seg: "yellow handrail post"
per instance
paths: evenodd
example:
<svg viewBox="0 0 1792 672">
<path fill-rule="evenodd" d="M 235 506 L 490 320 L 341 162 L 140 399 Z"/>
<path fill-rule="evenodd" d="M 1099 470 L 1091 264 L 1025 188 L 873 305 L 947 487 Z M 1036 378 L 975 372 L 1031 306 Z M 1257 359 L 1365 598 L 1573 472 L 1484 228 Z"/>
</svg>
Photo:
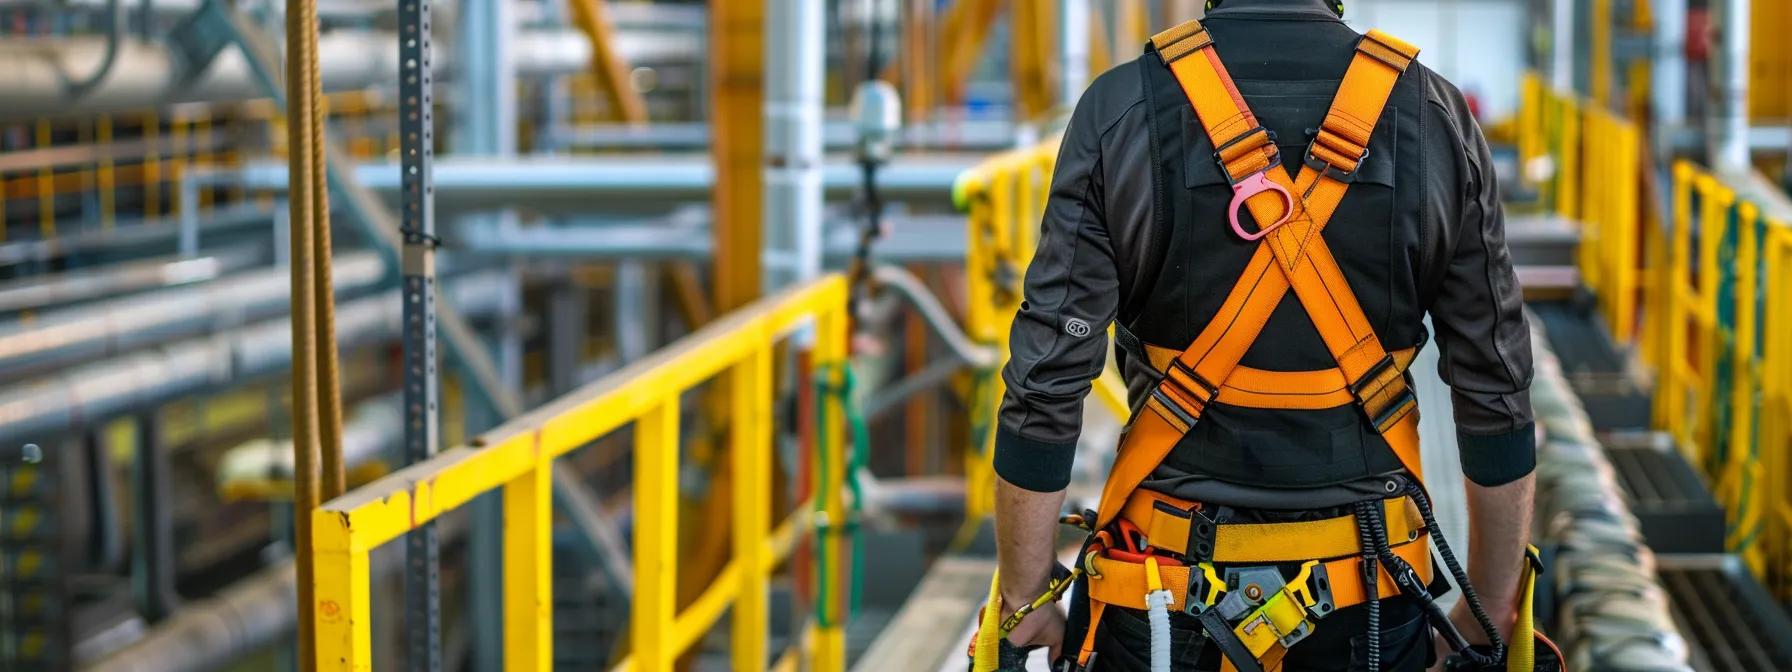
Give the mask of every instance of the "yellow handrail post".
<svg viewBox="0 0 1792 672">
<path fill-rule="evenodd" d="M 313 629 L 317 664 L 321 670 L 363 672 L 372 670 L 370 617 L 371 611 L 369 549 L 355 547 L 346 516 L 321 509 L 313 509 L 312 530 L 314 573 L 315 625 Z"/>
<path fill-rule="evenodd" d="M 1730 416 L 1728 429 L 1729 459 L 1738 478 L 1758 481 L 1758 468 L 1753 449 L 1753 416 L 1757 385 L 1755 377 L 1755 345 L 1757 281 L 1756 226 L 1760 211 L 1753 202 L 1743 201 L 1737 205 L 1738 246 L 1736 260 L 1735 318 L 1731 360 Z M 1758 550 L 1751 547 L 1761 510 L 1760 489 L 1756 486 L 1744 501 L 1739 487 L 1730 548 L 1742 554 L 1744 559 L 1759 575 L 1763 569 Z"/>
<path fill-rule="evenodd" d="M 759 669 L 766 664 L 769 629 L 769 608 L 767 581 L 772 564 L 763 538 L 770 533 L 772 459 L 772 349 L 769 343 L 755 354 L 733 366 L 728 387 L 731 407 L 730 427 L 735 484 L 732 504 L 734 561 L 740 570 L 740 591 L 733 609 L 732 652 L 734 670 Z"/>
<path fill-rule="evenodd" d="M 540 457 L 540 442 L 538 434 L 533 447 L 537 457 L 533 465 L 503 486 L 504 530 L 503 568 L 504 638 L 505 671 L 510 672 L 547 672 L 553 668 L 553 660 L 552 481 L 553 461 Z"/>
<path fill-rule="evenodd" d="M 1685 290 L 1690 271 L 1690 248 L 1694 171 L 1689 162 L 1677 161 L 1673 168 L 1673 205 L 1672 222 L 1668 236 L 1669 264 L 1664 273 L 1667 310 L 1662 327 L 1665 331 L 1661 388 L 1658 392 L 1657 425 L 1676 439 L 1688 460 L 1692 461 L 1691 447 L 1681 439 L 1686 417 L 1684 373 L 1688 365 L 1686 322 L 1691 294 Z"/>
<path fill-rule="evenodd" d="M 848 613 L 847 589 L 850 578 L 842 559 L 849 551 L 850 538 L 845 532 L 849 523 L 844 500 L 847 434 L 843 407 L 838 396 L 826 395 L 819 418 L 818 439 L 829 453 L 825 460 L 829 473 L 825 475 L 826 490 L 819 493 L 827 533 L 817 545 L 824 548 L 819 576 L 832 578 L 834 585 L 829 587 L 830 601 L 821 608 L 831 616 L 824 626 L 817 628 L 813 667 L 818 672 L 843 672 L 846 659 L 845 623 Z M 815 357 L 818 373 L 829 376 L 829 386 L 844 384 L 842 367 L 847 363 L 847 320 L 844 311 L 828 311 L 816 315 Z"/>
<path fill-rule="evenodd" d="M 1701 448 L 1702 464 L 1707 474 L 1715 474 L 1721 466 L 1708 462 L 1715 454 L 1715 440 L 1722 435 L 1714 425 L 1714 411 L 1720 391 L 1714 386 L 1719 351 L 1717 318 L 1719 273 L 1718 254 L 1725 231 L 1727 215 L 1734 202 L 1734 193 L 1708 175 L 1702 175 L 1698 183 L 1705 196 L 1703 212 L 1700 220 L 1699 253 L 1699 351 L 1700 359 L 1699 386 L 1694 424 L 1695 442 Z"/>
<path fill-rule="evenodd" d="M 637 420 L 634 456 L 634 565 L 636 582 L 631 621 L 632 650 L 636 669 L 647 671 L 668 670 L 677 657 L 673 637 L 675 621 L 678 532 L 679 403 L 675 396 L 664 400 Z"/>
</svg>

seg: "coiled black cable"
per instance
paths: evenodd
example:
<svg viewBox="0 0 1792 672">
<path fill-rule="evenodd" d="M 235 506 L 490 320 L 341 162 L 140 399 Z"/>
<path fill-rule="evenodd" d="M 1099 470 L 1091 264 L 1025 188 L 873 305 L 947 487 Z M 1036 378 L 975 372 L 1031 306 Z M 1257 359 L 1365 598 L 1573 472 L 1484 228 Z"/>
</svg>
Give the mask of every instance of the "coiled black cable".
<svg viewBox="0 0 1792 672">
<path fill-rule="evenodd" d="M 1433 510 L 1423 488 L 1416 482 L 1407 482 L 1406 494 L 1413 499 L 1419 510 L 1435 546 L 1460 589 L 1477 621 L 1489 637 L 1495 660 L 1503 660 L 1505 647 L 1499 632 L 1486 612 L 1466 573 L 1451 550 L 1435 518 Z"/>
<path fill-rule="evenodd" d="M 1365 502 L 1356 504 L 1356 517 L 1359 534 L 1359 544 L 1363 553 L 1362 568 L 1367 609 L 1367 672 L 1379 672 L 1381 651 L 1381 614 L 1379 596 L 1379 572 L 1376 549 L 1377 541 L 1372 522 L 1375 508 L 1383 505 L 1379 502 Z"/>
</svg>

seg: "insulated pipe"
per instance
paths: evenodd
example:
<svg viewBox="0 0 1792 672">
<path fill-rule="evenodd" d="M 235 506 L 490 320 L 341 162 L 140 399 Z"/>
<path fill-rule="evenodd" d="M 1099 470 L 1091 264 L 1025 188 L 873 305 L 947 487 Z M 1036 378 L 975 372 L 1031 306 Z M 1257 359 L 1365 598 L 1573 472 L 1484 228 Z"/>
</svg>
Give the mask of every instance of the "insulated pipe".
<svg viewBox="0 0 1792 672">
<path fill-rule="evenodd" d="M 0 380 L 61 365 L 113 356 L 187 336 L 230 329 L 289 310 L 290 282 L 285 268 L 271 268 L 196 286 L 167 289 L 144 295 L 125 297 L 40 316 L 29 324 L 14 324 L 0 329 Z M 335 286 L 339 293 L 349 294 L 367 290 L 387 278 L 383 262 L 373 253 L 360 253 L 342 257 L 336 267 Z"/>
<path fill-rule="evenodd" d="M 822 139 L 825 62 L 826 9 L 820 0 L 767 0 L 767 66 L 766 71 L 764 169 L 765 279 L 764 290 L 770 293 L 821 275 L 823 214 Z"/>
<path fill-rule="evenodd" d="M 236 583 L 212 598 L 191 603 L 148 633 L 145 637 L 82 668 L 84 672 L 214 672 L 292 636 L 297 608 L 295 593 L 296 583 L 293 563 L 288 560 Z M 371 554 L 372 575 L 377 583 L 402 569 L 403 553 L 387 551 Z M 462 516 L 446 515 L 438 519 L 438 529 L 445 543 L 457 539 L 465 528 Z"/>
<path fill-rule="evenodd" d="M 89 116 L 178 103 L 233 101 L 266 97 L 239 49 L 224 49 L 204 73 L 187 83 L 178 58 L 164 45 L 129 39 L 119 44 L 115 64 L 85 95 L 71 97 L 67 81 L 100 69 L 106 57 L 106 37 L 79 37 L 58 39 L 10 38 L 0 45 L 0 118 L 18 119 L 65 113 L 74 108 Z M 326 92 L 395 85 L 399 71 L 397 40 L 394 33 L 338 30 L 319 37 L 320 75 Z M 521 76 L 568 74 L 585 67 L 592 49 L 584 35 L 569 30 L 537 30 L 518 35 L 514 57 Z M 619 50 L 648 60 L 673 54 L 695 54 L 691 40 L 665 45 L 653 43 L 664 35 L 639 39 L 619 39 Z M 437 71 L 445 75 L 455 68 L 452 51 L 435 61 Z"/>
<path fill-rule="evenodd" d="M 235 382 L 284 371 L 292 362 L 291 320 L 278 319 L 214 336 L 197 338 L 77 367 L 57 374 L 0 388 L 0 442 L 44 441 L 125 413 L 160 405 L 181 397 L 225 387 Z M 345 304 L 336 312 L 339 343 L 343 350 L 394 339 L 400 334 L 400 297 L 395 290 Z M 485 272 L 465 277 L 448 285 L 448 294 L 456 308 L 470 315 L 489 315 L 501 306 L 510 278 L 502 272 Z"/>
<path fill-rule="evenodd" d="M 1650 67 L 1652 81 L 1650 89 L 1654 110 L 1653 124 L 1663 135 L 1685 123 L 1687 93 L 1686 84 L 1685 37 L 1688 0 L 1654 0 L 1649 4 L 1654 30 L 1654 60 Z"/>
<path fill-rule="evenodd" d="M 97 268 L 73 270 L 46 277 L 28 277 L 0 283 L 0 313 L 63 307 L 97 299 L 213 280 L 260 263 L 268 256 L 265 246 L 248 245 L 190 259 L 161 258 Z"/>
<path fill-rule="evenodd" d="M 443 157 L 434 161 L 433 176 L 438 212 L 492 210 L 524 205 L 539 213 L 589 213 L 595 198 L 612 208 L 662 208 L 669 203 L 709 201 L 715 186 L 715 171 L 707 155 L 688 154 L 660 156 L 479 158 L 475 157 Z M 961 174 L 977 165 L 984 157 L 974 154 L 902 155 L 877 170 L 878 193 L 887 200 L 950 204 L 952 186 Z M 283 193 L 288 187 L 286 167 L 263 162 L 211 176 L 210 182 Z M 835 200 L 852 199 L 864 182 L 855 161 L 829 160 L 818 172 L 825 196 Z M 362 186 L 382 194 L 388 202 L 396 205 L 401 173 L 395 162 L 357 164 L 353 174 Z"/>
<path fill-rule="evenodd" d="M 1713 146 L 1711 165 L 1721 170 L 1747 170 L 1751 165 L 1748 139 L 1750 131 L 1748 118 L 1750 65 L 1750 0 L 1723 0 L 1720 5 L 1721 13 L 1719 21 L 1722 43 L 1720 62 L 1720 88 L 1722 99 L 1718 108 L 1721 112 L 1717 139 Z"/>
<path fill-rule="evenodd" d="M 0 245 L 0 267 L 31 263 L 47 263 L 75 254 L 111 252 L 127 248 L 139 252 L 148 249 L 173 251 L 174 246 L 160 247 L 178 238 L 181 234 L 180 217 L 167 217 L 154 219 L 119 220 L 113 228 L 70 233 L 53 239 L 15 242 Z M 239 231 L 250 228 L 267 226 L 272 215 L 252 204 L 217 208 L 199 222 L 199 233 L 204 234 Z"/>
</svg>

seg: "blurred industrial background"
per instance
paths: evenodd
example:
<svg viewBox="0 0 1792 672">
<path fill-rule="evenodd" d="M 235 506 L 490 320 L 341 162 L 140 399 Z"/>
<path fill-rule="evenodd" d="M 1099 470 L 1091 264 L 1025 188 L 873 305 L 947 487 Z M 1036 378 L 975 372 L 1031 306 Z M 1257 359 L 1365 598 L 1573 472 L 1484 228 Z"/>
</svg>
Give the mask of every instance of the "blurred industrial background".
<svg viewBox="0 0 1792 672">
<path fill-rule="evenodd" d="M 607 670 L 653 641 L 697 669 L 724 669 L 739 651 L 723 607 L 770 574 L 770 651 L 815 652 L 804 631 L 843 632 L 839 665 L 952 668 L 989 577 L 986 448 L 1006 334 L 1062 119 L 1092 76 L 1136 56 L 1149 34 L 1201 14 L 1194 0 L 467 0 L 424 8 L 435 157 L 418 195 L 406 196 L 401 38 L 414 34 L 417 1 L 315 0 L 326 142 L 302 149 L 327 163 L 346 496 L 344 512 L 436 480 L 435 460 L 403 479 L 407 416 L 401 316 L 398 212 L 425 198 L 439 227 L 441 447 L 475 451 L 542 428 L 604 425 L 552 454 L 551 553 L 551 656 L 534 669 Z M 289 670 L 302 612 L 295 597 L 291 365 L 319 343 L 293 337 L 291 264 L 311 253 L 291 249 L 285 4 L 274 0 L 0 0 L 0 445 L 42 445 L 43 462 L 0 465 L 0 670 Z M 1768 0 L 1352 0 L 1346 20 L 1403 37 L 1466 92 L 1497 149 L 1517 260 L 1549 355 L 1538 403 L 1547 431 L 1538 540 L 1567 565 L 1544 609 L 1582 670 L 1792 670 L 1792 626 L 1784 615 L 1792 557 L 1792 316 L 1792 45 L 1792 1 Z M 629 382 L 663 375 L 685 352 L 737 337 L 762 298 L 844 269 L 871 299 L 854 311 L 846 427 L 815 419 L 814 396 L 834 393 L 788 380 L 795 349 L 778 351 L 778 391 L 763 408 L 771 458 L 765 493 L 732 475 L 740 414 L 723 385 L 694 386 L 671 438 L 672 461 L 644 468 L 627 424 L 645 411 L 592 411 Z M 442 669 L 519 669 L 505 594 L 516 573 L 509 500 L 482 484 L 440 515 L 440 598 L 425 603 L 405 589 L 404 546 L 379 536 L 367 564 L 371 669 L 421 669 L 403 645 L 417 606 L 439 611 Z M 749 487 L 801 524 L 767 538 L 776 559 L 809 553 L 806 491 L 828 498 L 827 451 L 854 453 L 851 572 L 836 557 L 744 570 L 729 539 L 738 492 Z M 672 601 L 636 582 L 643 515 L 675 523 Z M 1108 379 L 1091 406 L 1081 486 L 1097 483 L 1126 409 Z M 1414 366 L 1427 400 L 1428 460 L 1455 454 L 1442 390 L 1429 368 Z M 850 620 L 811 605 L 830 582 L 853 586 Z M 668 627 L 642 634 L 643 603 Z M 672 488 L 672 510 L 636 506 Z M 649 489 L 639 479 L 654 468 L 675 475 Z"/>
</svg>

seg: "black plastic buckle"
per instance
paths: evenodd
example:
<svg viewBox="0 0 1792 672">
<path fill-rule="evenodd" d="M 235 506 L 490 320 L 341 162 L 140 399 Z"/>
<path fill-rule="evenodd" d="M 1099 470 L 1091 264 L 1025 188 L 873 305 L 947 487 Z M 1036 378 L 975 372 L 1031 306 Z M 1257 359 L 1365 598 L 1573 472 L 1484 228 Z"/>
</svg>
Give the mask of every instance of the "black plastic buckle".
<svg viewBox="0 0 1792 672">
<path fill-rule="evenodd" d="M 1189 389 L 1171 376 L 1166 376 L 1165 380 L 1171 381 L 1196 397 L 1201 404 L 1206 405 L 1218 396 L 1220 390 L 1219 386 L 1212 383 L 1182 363 L 1180 359 L 1173 359 L 1170 364 L 1185 375 L 1199 386 L 1199 390 Z"/>
<path fill-rule="evenodd" d="M 1320 172 L 1322 177 L 1328 177 L 1336 181 L 1347 184 L 1353 183 L 1363 167 L 1363 163 L 1369 155 L 1369 150 L 1365 147 L 1361 154 L 1357 157 L 1357 164 L 1355 170 L 1345 171 L 1313 155 L 1313 147 L 1319 142 L 1316 133 L 1314 139 L 1310 141 L 1303 157 L 1303 164 Z"/>
<path fill-rule="evenodd" d="M 1276 147 L 1277 136 L 1273 130 L 1260 126 L 1251 129 L 1216 148 L 1213 154 L 1213 159 L 1227 179 L 1229 186 L 1235 186 L 1244 179 L 1254 174 L 1282 166 L 1280 151 L 1275 152 L 1268 166 L 1261 171 L 1257 171 L 1240 178 L 1234 179 L 1223 158 L 1224 151 L 1249 138 L 1255 137 L 1258 131 L 1262 131 L 1266 137 L 1265 146 Z"/>
<path fill-rule="evenodd" d="M 1391 354 L 1387 354 L 1360 377 L 1349 385 L 1349 391 L 1360 401 L 1366 401 L 1362 391 L 1379 378 L 1384 373 L 1395 365 Z"/>
<path fill-rule="evenodd" d="M 1416 405 L 1416 397 L 1410 386 L 1404 386 L 1399 396 L 1392 400 L 1381 412 L 1369 417 L 1373 427 L 1379 432 L 1385 432 L 1387 429 L 1386 425 L 1399 417 L 1411 406 Z"/>
</svg>

